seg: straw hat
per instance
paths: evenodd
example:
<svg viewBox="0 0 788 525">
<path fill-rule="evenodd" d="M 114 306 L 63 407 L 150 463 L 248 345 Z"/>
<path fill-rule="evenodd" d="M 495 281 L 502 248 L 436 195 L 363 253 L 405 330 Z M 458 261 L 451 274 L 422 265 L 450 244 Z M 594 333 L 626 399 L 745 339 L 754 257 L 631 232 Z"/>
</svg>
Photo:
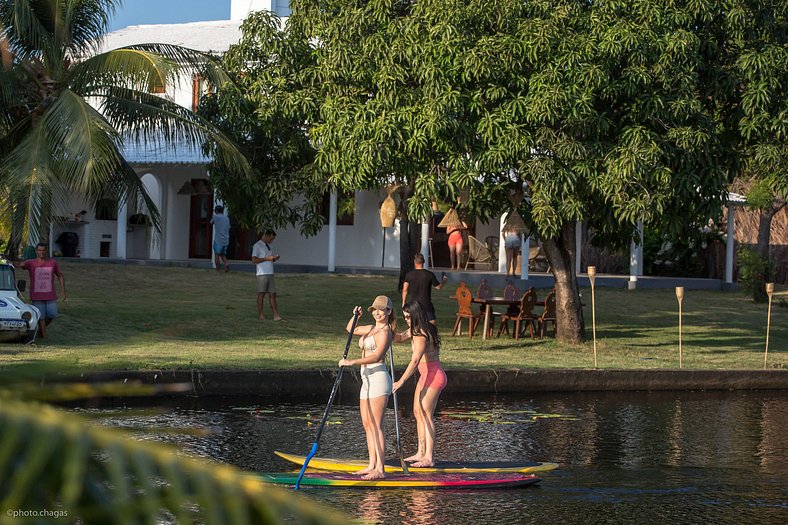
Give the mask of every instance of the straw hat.
<svg viewBox="0 0 788 525">
<path fill-rule="evenodd" d="M 463 227 L 463 224 L 454 208 L 450 208 L 438 225 L 438 227 L 444 228 L 453 227 Z"/>
<path fill-rule="evenodd" d="M 378 295 L 374 300 L 372 304 L 368 309 L 368 311 L 379 310 L 383 310 L 388 309 L 393 310 L 393 303 L 389 297 L 382 295 Z"/>
<path fill-rule="evenodd" d="M 505 220 L 503 231 L 511 231 L 520 234 L 524 233 L 528 235 L 529 231 L 525 224 L 523 220 L 515 208 L 507 217 L 506 222 Z"/>
</svg>

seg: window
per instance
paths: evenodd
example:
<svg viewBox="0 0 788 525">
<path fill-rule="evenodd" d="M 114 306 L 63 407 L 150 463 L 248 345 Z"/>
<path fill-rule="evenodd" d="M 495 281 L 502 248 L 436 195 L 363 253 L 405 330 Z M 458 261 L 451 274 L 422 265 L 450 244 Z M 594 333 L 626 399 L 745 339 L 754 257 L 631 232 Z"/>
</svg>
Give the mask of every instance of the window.
<svg viewBox="0 0 788 525">
<path fill-rule="evenodd" d="M 150 89 L 150 93 L 155 94 L 166 94 L 166 89 L 165 80 L 160 76 L 152 76 L 151 80 Z"/>
<path fill-rule="evenodd" d="M 199 75 L 194 75 L 193 79 L 192 96 L 192 111 L 196 112 L 204 96 L 214 92 L 213 85 L 208 80 L 204 79 Z"/>
<path fill-rule="evenodd" d="M 337 225 L 354 225 L 355 203 L 355 191 L 338 191 L 337 196 Z M 330 200 L 330 192 L 324 193 L 319 212 L 320 212 L 327 224 L 329 220 Z"/>
<path fill-rule="evenodd" d="M 98 201 L 96 205 L 95 216 L 95 220 L 117 220 L 118 206 L 117 202 L 112 199 L 105 198 Z"/>
</svg>

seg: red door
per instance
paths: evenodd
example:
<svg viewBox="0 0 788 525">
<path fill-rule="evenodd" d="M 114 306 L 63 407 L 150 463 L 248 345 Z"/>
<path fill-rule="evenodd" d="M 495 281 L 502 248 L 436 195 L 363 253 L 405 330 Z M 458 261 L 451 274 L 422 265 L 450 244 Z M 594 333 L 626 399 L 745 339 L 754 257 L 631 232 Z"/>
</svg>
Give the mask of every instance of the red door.
<svg viewBox="0 0 788 525">
<path fill-rule="evenodd" d="M 212 226 L 210 222 L 212 217 L 213 199 L 212 193 L 199 193 L 191 196 L 190 215 L 189 242 L 189 258 L 199 258 L 210 259 L 212 252 Z M 202 179 L 193 179 L 191 182 L 194 187 L 207 187 L 207 181 Z"/>
</svg>

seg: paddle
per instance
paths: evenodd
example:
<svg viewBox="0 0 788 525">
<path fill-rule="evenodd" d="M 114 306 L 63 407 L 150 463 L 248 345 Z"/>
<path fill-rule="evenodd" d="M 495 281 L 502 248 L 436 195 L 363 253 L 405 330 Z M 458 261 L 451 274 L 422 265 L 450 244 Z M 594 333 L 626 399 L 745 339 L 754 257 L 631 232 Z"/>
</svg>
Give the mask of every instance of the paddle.
<svg viewBox="0 0 788 525">
<path fill-rule="evenodd" d="M 400 436 L 400 431 L 398 413 L 397 393 L 393 391 L 393 401 L 395 422 L 396 438 L 396 442 L 397 450 L 401 466 L 404 474 L 409 474 L 408 467 L 403 458 L 403 455 Z M 389 359 L 392 383 L 394 382 L 394 369 L 392 345 L 389 345 Z"/>
<path fill-rule="evenodd" d="M 294 487 L 294 490 L 298 490 L 305 471 L 310 461 L 318 451 L 320 438 L 325 427 L 331 406 L 336 395 L 343 374 L 344 366 L 340 366 L 323 415 L 316 437 L 315 441 L 309 453 L 306 457 Z M 357 322 L 361 315 L 361 310 L 358 308 L 354 310 L 352 322 L 349 332 L 348 338 L 343 355 L 343 359 L 347 358 Z"/>
</svg>

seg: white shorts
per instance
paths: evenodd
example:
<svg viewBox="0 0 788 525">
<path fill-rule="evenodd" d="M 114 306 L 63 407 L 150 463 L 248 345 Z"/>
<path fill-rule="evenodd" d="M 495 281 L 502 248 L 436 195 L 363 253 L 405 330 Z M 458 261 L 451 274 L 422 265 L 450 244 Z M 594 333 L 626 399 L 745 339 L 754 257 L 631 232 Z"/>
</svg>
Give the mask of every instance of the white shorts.
<svg viewBox="0 0 788 525">
<path fill-rule="evenodd" d="M 367 399 L 390 395 L 392 392 L 392 383 L 391 378 L 384 362 L 370 365 L 361 365 L 361 372 L 362 384 L 360 394 L 360 399 Z"/>
</svg>

